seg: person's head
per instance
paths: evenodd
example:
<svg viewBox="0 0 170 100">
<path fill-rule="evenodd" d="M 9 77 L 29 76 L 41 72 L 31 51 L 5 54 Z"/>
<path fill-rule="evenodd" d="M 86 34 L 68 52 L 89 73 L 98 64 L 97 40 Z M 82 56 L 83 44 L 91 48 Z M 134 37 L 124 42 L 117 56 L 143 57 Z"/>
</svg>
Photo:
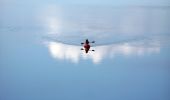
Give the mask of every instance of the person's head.
<svg viewBox="0 0 170 100">
<path fill-rule="evenodd" d="M 89 44 L 89 42 L 87 38 L 86 40 L 86 44 Z"/>
</svg>

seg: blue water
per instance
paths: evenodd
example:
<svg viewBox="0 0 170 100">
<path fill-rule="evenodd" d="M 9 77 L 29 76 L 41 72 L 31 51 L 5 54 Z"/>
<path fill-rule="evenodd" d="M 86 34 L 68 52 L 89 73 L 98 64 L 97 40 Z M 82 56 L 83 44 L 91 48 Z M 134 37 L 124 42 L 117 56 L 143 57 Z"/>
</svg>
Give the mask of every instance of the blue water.
<svg viewBox="0 0 170 100">
<path fill-rule="evenodd" d="M 170 31 L 169 27 L 170 23 L 170 10 L 169 6 L 157 6 L 117 6 L 111 5 L 107 6 L 102 4 L 94 5 L 94 1 L 91 6 L 86 4 L 82 5 L 78 3 L 69 5 L 69 3 L 61 2 L 35 2 L 3 1 L 0 11 L 1 16 L 0 17 L 0 100 L 115 100 L 169 100 L 170 86 L 170 73 Z M 84 41 L 87 37 L 91 41 L 95 40 L 96 44 L 92 44 L 92 49 L 96 51 L 85 54 L 81 49 L 80 43 Z"/>
</svg>

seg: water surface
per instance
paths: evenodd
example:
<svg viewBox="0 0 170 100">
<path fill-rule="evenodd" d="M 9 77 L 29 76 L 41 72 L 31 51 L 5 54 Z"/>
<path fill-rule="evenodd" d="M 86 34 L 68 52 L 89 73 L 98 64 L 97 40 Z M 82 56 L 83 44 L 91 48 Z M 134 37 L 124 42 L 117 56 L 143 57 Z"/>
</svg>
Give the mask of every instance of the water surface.
<svg viewBox="0 0 170 100">
<path fill-rule="evenodd" d="M 107 5 L 107 3 L 95 5 L 88 5 L 80 5 L 78 1 L 75 5 L 68 2 L 39 2 L 31 1 L 27 2 L 11 1 L 3 1 L 0 11 L 1 16 L 0 17 L 0 99 L 3 100 L 114 100 L 169 100 L 170 85 L 170 74 L 169 76 L 170 68 L 170 28 L 169 30 L 170 22 L 170 10 L 169 6 L 119 6 Z M 80 43 L 84 41 L 87 37 L 91 41 L 95 40 L 97 42 L 91 46 L 96 51 L 86 54 L 82 51 Z M 160 4 L 157 1 L 156 4 Z"/>
</svg>

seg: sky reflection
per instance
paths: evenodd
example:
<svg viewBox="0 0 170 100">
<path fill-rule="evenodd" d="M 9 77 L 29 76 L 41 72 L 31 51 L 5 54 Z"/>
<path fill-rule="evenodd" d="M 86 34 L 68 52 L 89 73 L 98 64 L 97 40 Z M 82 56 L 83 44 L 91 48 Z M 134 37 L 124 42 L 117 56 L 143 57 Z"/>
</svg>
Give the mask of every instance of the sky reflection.
<svg viewBox="0 0 170 100">
<path fill-rule="evenodd" d="M 85 7 L 87 6 L 78 7 L 74 6 L 60 7 L 53 5 L 51 6 L 53 7 L 47 7 L 46 10 L 47 12 L 42 13 L 42 22 L 46 29 L 48 34 L 54 34 L 58 36 L 69 36 L 78 35 L 76 36 L 92 37 L 96 37 L 96 35 L 100 36 L 100 38 L 103 38 L 103 36 L 107 37 L 111 37 L 115 39 L 114 37 L 119 38 L 117 37 L 137 36 L 157 34 L 168 33 L 170 32 L 170 30 L 168 27 L 170 22 L 168 20 L 170 15 L 169 8 L 169 7 L 138 7 L 111 7 L 99 6 L 95 7 L 93 6 Z"/>
<path fill-rule="evenodd" d="M 83 51 L 80 50 L 81 46 L 71 45 L 61 43 L 53 41 L 46 43 L 46 44 L 52 56 L 53 57 L 57 59 L 65 60 L 69 60 L 74 63 L 79 63 L 77 62 L 81 59 L 90 59 L 96 64 L 100 63 L 104 58 L 112 58 L 119 54 L 125 56 L 129 56 L 134 55 L 141 56 L 145 54 L 155 53 L 159 53 L 160 51 L 160 44 L 152 45 L 154 44 L 153 42 L 155 41 L 149 41 L 152 43 L 144 44 L 143 43 L 144 41 L 137 42 L 133 43 L 128 43 L 114 44 L 99 46 L 91 47 L 96 50 L 94 51 L 96 52 L 90 52 L 87 54 Z"/>
<path fill-rule="evenodd" d="M 51 55 L 56 59 L 69 60 L 72 62 L 77 63 L 82 59 L 90 59 L 96 64 L 101 62 L 105 58 L 112 58 L 115 56 L 120 54 L 124 56 L 136 55 L 140 56 L 146 54 L 155 53 L 159 53 L 162 45 L 163 45 L 163 41 L 162 36 L 170 37 L 167 35 L 170 31 L 168 27 L 170 23 L 168 19 L 170 15 L 169 7 L 161 7 L 157 6 L 153 7 L 121 7 L 89 6 L 88 7 L 84 6 L 80 7 L 81 6 L 65 6 L 61 7 L 53 5 L 46 8 L 45 14 L 42 18 L 42 22 L 47 32 L 43 35 L 43 39 L 45 36 L 45 41 Z M 93 46 L 96 51 L 88 54 L 84 54 L 80 49 L 82 47 L 78 44 L 82 42 L 87 38 L 90 40 L 95 40 L 96 44 Z"/>
<path fill-rule="evenodd" d="M 170 29 L 170 4 L 169 0 L 86 0 L 48 0 L 44 1 L 36 0 L 1 0 L 0 3 L 0 82 L 0 100 L 169 100 L 170 96 Z M 84 41 L 87 37 L 91 41 L 95 40 L 97 42 L 93 46 L 94 52 L 90 52 L 87 54 L 80 50 L 81 46 L 80 43 Z"/>
</svg>

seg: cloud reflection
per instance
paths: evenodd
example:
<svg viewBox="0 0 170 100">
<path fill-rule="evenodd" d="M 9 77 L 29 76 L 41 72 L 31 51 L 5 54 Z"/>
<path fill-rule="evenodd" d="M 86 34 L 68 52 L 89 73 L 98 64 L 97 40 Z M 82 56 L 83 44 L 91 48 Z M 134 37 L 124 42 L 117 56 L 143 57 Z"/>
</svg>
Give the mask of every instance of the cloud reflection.
<svg viewBox="0 0 170 100">
<path fill-rule="evenodd" d="M 55 6 L 52 8 L 48 8 L 44 15 L 42 19 L 43 25 L 45 25 L 46 32 L 44 36 L 48 38 L 47 43 L 50 53 L 55 59 L 70 60 L 71 62 L 78 63 L 82 59 L 90 59 L 96 64 L 100 63 L 104 58 L 112 58 L 117 55 L 130 56 L 134 55 L 141 56 L 145 54 L 158 53 L 160 52 L 160 47 L 162 40 L 158 41 L 161 35 L 166 35 L 170 33 L 169 22 L 168 18 L 170 14 L 169 11 L 169 7 L 123 7 L 125 8 L 103 7 L 98 6 L 93 7 L 91 6 L 87 7 L 83 7 L 63 6 L 60 8 Z M 97 41 L 100 44 L 107 44 L 101 46 L 97 45 L 93 48 L 97 51 L 86 54 L 80 50 L 81 46 L 77 46 L 72 44 L 81 42 L 86 38 Z M 147 37 L 145 40 L 139 41 L 141 37 Z M 131 42 L 130 39 L 135 39 L 136 37 L 136 41 Z M 115 44 L 116 41 L 125 41 Z M 56 42 L 55 40 L 60 41 L 62 42 Z M 157 36 L 157 39 L 153 36 Z"/>
<path fill-rule="evenodd" d="M 143 45 L 139 45 L 141 43 L 138 43 L 138 45 L 131 44 L 132 43 L 115 44 L 101 46 L 91 47 L 95 49 L 95 52 L 90 52 L 87 54 L 80 50 L 81 46 L 70 45 L 57 42 L 51 41 L 53 42 L 48 42 L 47 45 L 50 52 L 50 53 L 54 58 L 62 60 L 69 60 L 74 63 L 78 63 L 80 60 L 81 59 L 90 59 L 96 64 L 100 63 L 104 58 L 112 58 L 117 55 L 121 55 L 126 56 L 136 55 L 141 56 L 147 53 L 147 54 L 154 53 L 159 53 L 160 51 L 160 46 L 158 45 L 149 46 L 149 47 Z"/>
<path fill-rule="evenodd" d="M 63 6 L 49 5 L 46 9 L 42 14 L 42 23 L 45 27 L 44 28 L 46 31 L 45 36 L 50 37 L 60 40 L 59 41 L 69 42 L 73 40 L 78 41 L 82 40 L 86 38 L 100 42 L 101 41 L 105 41 L 111 43 L 115 41 L 124 40 L 131 38 L 146 36 L 150 36 L 154 35 L 165 34 L 170 33 L 169 22 L 169 18 L 170 14 L 169 12 L 170 7 L 122 7 L 114 8 L 116 7 L 91 6 L 87 7 L 83 6 L 82 7 L 78 6 Z"/>
</svg>

